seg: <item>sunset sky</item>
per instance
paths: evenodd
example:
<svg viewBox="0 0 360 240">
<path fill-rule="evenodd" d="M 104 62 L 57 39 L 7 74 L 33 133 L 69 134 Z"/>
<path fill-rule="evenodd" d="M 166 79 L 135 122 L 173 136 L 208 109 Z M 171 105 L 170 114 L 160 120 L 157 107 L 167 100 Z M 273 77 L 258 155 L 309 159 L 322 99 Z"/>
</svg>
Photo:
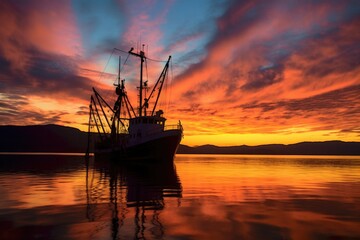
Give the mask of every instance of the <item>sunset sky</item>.
<svg viewBox="0 0 360 240">
<path fill-rule="evenodd" d="M 0 6 L 0 125 L 58 124 L 87 130 L 89 99 L 93 85 L 111 102 L 114 98 L 108 93 L 116 77 L 118 53 L 114 48 L 127 51 L 145 44 L 146 55 L 151 59 L 165 61 L 171 54 L 172 60 L 163 106 L 169 124 L 182 120 L 185 136 L 182 143 L 193 146 L 205 144 L 226 145 L 255 145 L 273 143 L 294 143 L 304 141 L 320 141 L 329 140 L 360 141 L 360 1 L 314 1 L 291 1 L 192 0 L 146 1 L 127 0 L 31 1 L 2 0 Z M 148 78 L 150 85 L 155 81 L 164 63 L 148 60 Z M 137 101 L 135 92 L 137 80 L 130 75 L 127 79 L 127 90 L 135 106 Z M 135 63 L 136 59 L 130 59 L 128 63 Z M 122 62 L 127 57 L 123 53 Z"/>
</svg>

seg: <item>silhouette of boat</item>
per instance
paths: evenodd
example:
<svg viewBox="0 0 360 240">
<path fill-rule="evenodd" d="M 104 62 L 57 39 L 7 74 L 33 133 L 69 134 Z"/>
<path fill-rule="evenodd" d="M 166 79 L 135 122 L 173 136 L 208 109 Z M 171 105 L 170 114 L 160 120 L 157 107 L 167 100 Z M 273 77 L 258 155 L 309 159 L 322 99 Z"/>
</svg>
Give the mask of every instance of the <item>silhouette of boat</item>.
<svg viewBox="0 0 360 240">
<path fill-rule="evenodd" d="M 159 100 L 168 71 L 171 58 L 170 55 L 158 79 L 147 97 L 148 89 L 148 80 L 143 79 L 144 62 L 146 64 L 147 58 L 144 51 L 135 52 L 132 47 L 127 56 L 125 63 L 130 56 L 136 57 L 140 59 L 140 77 L 138 89 L 138 108 L 134 109 L 128 97 L 125 87 L 125 79 L 120 78 L 121 61 L 119 59 L 119 71 L 116 85 L 114 84 L 117 97 L 113 107 L 108 104 L 95 88 L 93 88 L 93 94 L 91 97 L 89 123 L 89 137 L 90 135 L 90 127 L 95 126 L 98 133 L 98 138 L 95 145 L 94 153 L 97 158 L 105 156 L 118 160 L 145 160 L 149 162 L 154 161 L 172 161 L 183 135 L 183 128 L 180 121 L 175 125 L 166 125 L 166 119 L 163 110 L 157 108 Z M 106 112 L 110 112 L 110 117 Z"/>
</svg>

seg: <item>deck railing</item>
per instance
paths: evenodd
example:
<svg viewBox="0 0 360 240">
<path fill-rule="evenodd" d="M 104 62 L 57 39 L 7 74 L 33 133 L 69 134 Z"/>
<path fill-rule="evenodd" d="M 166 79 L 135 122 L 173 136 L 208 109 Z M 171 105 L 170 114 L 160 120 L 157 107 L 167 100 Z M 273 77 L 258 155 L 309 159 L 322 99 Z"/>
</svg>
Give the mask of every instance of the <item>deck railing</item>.
<svg viewBox="0 0 360 240">
<path fill-rule="evenodd" d="M 178 124 L 169 125 L 165 125 L 163 129 L 154 129 L 146 132 L 145 134 L 148 135 L 153 135 L 153 134 L 165 131 L 172 130 L 183 130 L 183 128 L 180 122 L 180 120 Z"/>
<path fill-rule="evenodd" d="M 164 127 L 164 131 L 171 130 L 183 130 L 181 123 L 179 122 L 178 124 L 170 125 L 165 125 Z"/>
</svg>

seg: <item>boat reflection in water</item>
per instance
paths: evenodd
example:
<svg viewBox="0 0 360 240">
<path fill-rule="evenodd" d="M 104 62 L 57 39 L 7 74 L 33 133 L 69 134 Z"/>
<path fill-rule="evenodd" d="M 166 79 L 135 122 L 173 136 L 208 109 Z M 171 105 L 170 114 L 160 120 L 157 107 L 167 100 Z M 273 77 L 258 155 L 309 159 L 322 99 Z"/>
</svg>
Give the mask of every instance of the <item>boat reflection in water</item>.
<svg viewBox="0 0 360 240">
<path fill-rule="evenodd" d="M 161 238 L 165 232 L 160 216 L 161 212 L 165 209 L 167 203 L 172 207 L 176 207 L 180 206 L 180 200 L 182 196 L 182 187 L 173 162 L 169 160 L 166 164 L 162 163 L 149 165 L 145 164 L 130 165 L 115 163 L 114 161 L 101 159 L 100 161 L 94 160 L 87 161 L 86 181 L 87 203 L 87 217 L 89 221 L 98 222 L 103 225 L 95 229 L 94 235 L 100 233 L 107 228 L 106 219 L 105 215 L 110 216 L 106 212 L 111 210 L 111 217 L 110 219 L 112 239 L 125 238 Z"/>
</svg>

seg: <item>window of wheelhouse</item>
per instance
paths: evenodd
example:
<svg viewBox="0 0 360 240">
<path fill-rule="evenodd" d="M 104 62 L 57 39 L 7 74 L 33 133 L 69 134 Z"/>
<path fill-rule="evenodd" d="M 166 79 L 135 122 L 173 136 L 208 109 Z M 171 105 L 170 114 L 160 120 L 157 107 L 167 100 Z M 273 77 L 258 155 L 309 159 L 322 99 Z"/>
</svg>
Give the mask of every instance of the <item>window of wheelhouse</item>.
<svg viewBox="0 0 360 240">
<path fill-rule="evenodd" d="M 162 120 L 158 121 L 160 120 L 156 121 L 156 124 L 161 125 L 165 124 L 164 123 L 164 121 L 160 121 Z"/>
</svg>

